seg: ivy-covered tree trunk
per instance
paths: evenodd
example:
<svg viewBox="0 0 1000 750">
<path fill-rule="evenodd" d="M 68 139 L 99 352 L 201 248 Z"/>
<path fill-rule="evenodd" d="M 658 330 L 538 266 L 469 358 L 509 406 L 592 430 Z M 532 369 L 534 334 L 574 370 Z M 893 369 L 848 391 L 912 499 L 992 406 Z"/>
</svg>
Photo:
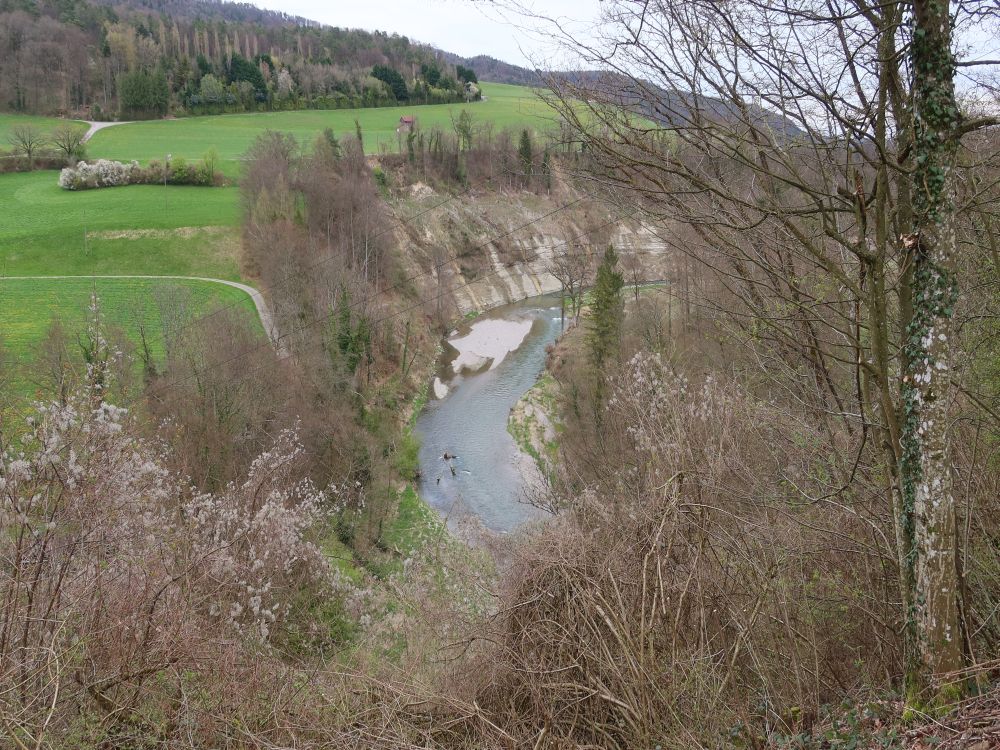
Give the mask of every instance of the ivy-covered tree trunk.
<svg viewBox="0 0 1000 750">
<path fill-rule="evenodd" d="M 958 293 L 955 265 L 956 241 L 955 216 L 955 166 L 958 148 L 960 118 L 954 91 L 955 63 L 951 48 L 951 25 L 948 0 L 914 0 L 912 49 L 914 135 L 913 232 L 902 239 L 913 258 L 912 291 L 913 316 L 907 334 L 903 388 L 904 416 L 900 473 L 903 497 L 903 527 L 912 547 L 905 563 L 904 578 L 913 582 L 915 590 L 907 616 L 908 645 L 907 686 L 911 703 L 923 700 L 928 690 L 937 691 L 946 686 L 938 676 L 961 668 L 963 656 L 959 626 L 956 518 L 948 429 L 948 412 L 955 359 L 952 319 Z"/>
</svg>

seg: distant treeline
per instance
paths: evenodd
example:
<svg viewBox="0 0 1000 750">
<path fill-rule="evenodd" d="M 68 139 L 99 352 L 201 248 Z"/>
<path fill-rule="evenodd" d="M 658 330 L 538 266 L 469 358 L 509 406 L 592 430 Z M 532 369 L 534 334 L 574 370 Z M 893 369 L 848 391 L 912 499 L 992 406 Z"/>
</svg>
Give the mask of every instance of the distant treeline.
<svg viewBox="0 0 1000 750">
<path fill-rule="evenodd" d="M 0 110 L 38 114 L 71 114 L 97 119 L 161 117 L 165 115 L 315 108 L 321 109 L 384 106 L 399 103 L 449 103 L 478 98 L 477 77 L 471 68 L 444 62 L 433 48 L 411 42 L 404 36 L 320 26 L 264 10 L 247 18 L 244 7 L 190 0 L 158 4 L 156 10 L 137 3 L 112 6 L 88 0 L 0 0 Z"/>
</svg>

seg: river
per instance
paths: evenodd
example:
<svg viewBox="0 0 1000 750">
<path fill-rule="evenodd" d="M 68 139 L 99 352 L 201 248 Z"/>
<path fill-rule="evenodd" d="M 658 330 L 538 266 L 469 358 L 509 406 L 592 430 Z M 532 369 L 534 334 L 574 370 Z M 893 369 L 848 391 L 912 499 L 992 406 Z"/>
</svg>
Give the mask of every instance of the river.
<svg viewBox="0 0 1000 750">
<path fill-rule="evenodd" d="M 472 513 L 491 531 L 507 532 L 542 513 L 523 502 L 525 484 L 538 474 L 531 458 L 518 449 L 506 426 L 511 409 L 540 376 L 545 366 L 546 346 L 556 340 L 560 329 L 559 295 L 546 295 L 492 310 L 463 325 L 449 336 L 438 368 L 430 399 L 418 418 L 415 430 L 420 439 L 419 463 L 421 468 L 420 493 L 423 499 L 453 523 Z"/>
</svg>

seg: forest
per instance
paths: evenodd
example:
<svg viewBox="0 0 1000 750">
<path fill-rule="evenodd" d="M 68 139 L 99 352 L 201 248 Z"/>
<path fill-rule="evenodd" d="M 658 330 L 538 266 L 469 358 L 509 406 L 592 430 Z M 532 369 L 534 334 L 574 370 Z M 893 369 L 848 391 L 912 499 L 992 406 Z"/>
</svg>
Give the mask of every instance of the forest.
<svg viewBox="0 0 1000 750">
<path fill-rule="evenodd" d="M 203 89 L 248 93 L 246 114 L 118 124 L 84 143 L 49 135 L 55 150 L 37 153 L 15 143 L 36 118 L 8 115 L 14 159 L 40 168 L 0 176 L 10 211 L 0 227 L 0 746 L 54 750 L 122 748 L 324 748 L 580 750 L 990 750 L 1000 743 L 1000 65 L 975 39 L 1000 29 L 1000 8 L 979 0 L 601 1 L 597 36 L 509 0 L 502 7 L 554 41 L 582 73 L 548 72 L 538 91 L 484 82 L 485 100 L 386 110 L 256 112 L 303 94 L 309 65 L 364 74 L 364 89 L 395 103 L 474 79 L 478 71 L 397 36 L 347 32 L 246 7 L 151 2 L 128 10 L 92 4 L 66 6 L 94 20 L 68 23 L 57 6 L 8 8 L 0 20 L 35 28 L 37 91 L 42 29 L 93 36 L 92 59 L 89 94 L 120 114 L 123 97 L 146 97 L 148 116 L 196 108 Z M 183 59 L 201 76 L 197 88 L 175 87 Z"/>
<path fill-rule="evenodd" d="M 460 102 L 478 98 L 477 77 L 469 67 L 445 63 L 434 49 L 395 34 L 325 27 L 261 10 L 249 15 L 237 5 L 193 1 L 154 8 L 136 4 L 102 3 L 91 0 L 5 0 L 0 6 L 0 108 L 10 112 L 81 117 L 85 119 L 141 119 L 173 115 L 306 109 L 371 107 L 405 103 L 422 104 Z"/>
</svg>

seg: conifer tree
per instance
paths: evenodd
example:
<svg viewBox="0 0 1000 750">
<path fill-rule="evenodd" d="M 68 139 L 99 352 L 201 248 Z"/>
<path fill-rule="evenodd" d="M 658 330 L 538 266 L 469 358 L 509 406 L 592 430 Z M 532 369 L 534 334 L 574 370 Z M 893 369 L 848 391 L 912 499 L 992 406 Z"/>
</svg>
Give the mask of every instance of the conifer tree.
<svg viewBox="0 0 1000 750">
<path fill-rule="evenodd" d="M 323 135 L 328 145 L 331 153 L 334 159 L 338 159 L 342 156 L 341 146 L 332 128 L 327 128 L 323 131 Z"/>
<path fill-rule="evenodd" d="M 530 134 L 528 130 L 524 129 L 521 134 L 518 150 L 519 157 L 522 163 L 522 167 L 525 180 L 530 180 L 532 170 L 533 156 L 533 147 Z"/>
<path fill-rule="evenodd" d="M 618 257 L 613 246 L 609 245 L 598 268 L 592 294 L 593 298 L 587 314 L 588 335 L 587 339 L 591 362 L 595 372 L 599 374 L 608 358 L 617 347 L 620 340 L 624 314 L 624 300 L 623 296 L 624 280 L 623 274 L 618 270 Z"/>
</svg>

